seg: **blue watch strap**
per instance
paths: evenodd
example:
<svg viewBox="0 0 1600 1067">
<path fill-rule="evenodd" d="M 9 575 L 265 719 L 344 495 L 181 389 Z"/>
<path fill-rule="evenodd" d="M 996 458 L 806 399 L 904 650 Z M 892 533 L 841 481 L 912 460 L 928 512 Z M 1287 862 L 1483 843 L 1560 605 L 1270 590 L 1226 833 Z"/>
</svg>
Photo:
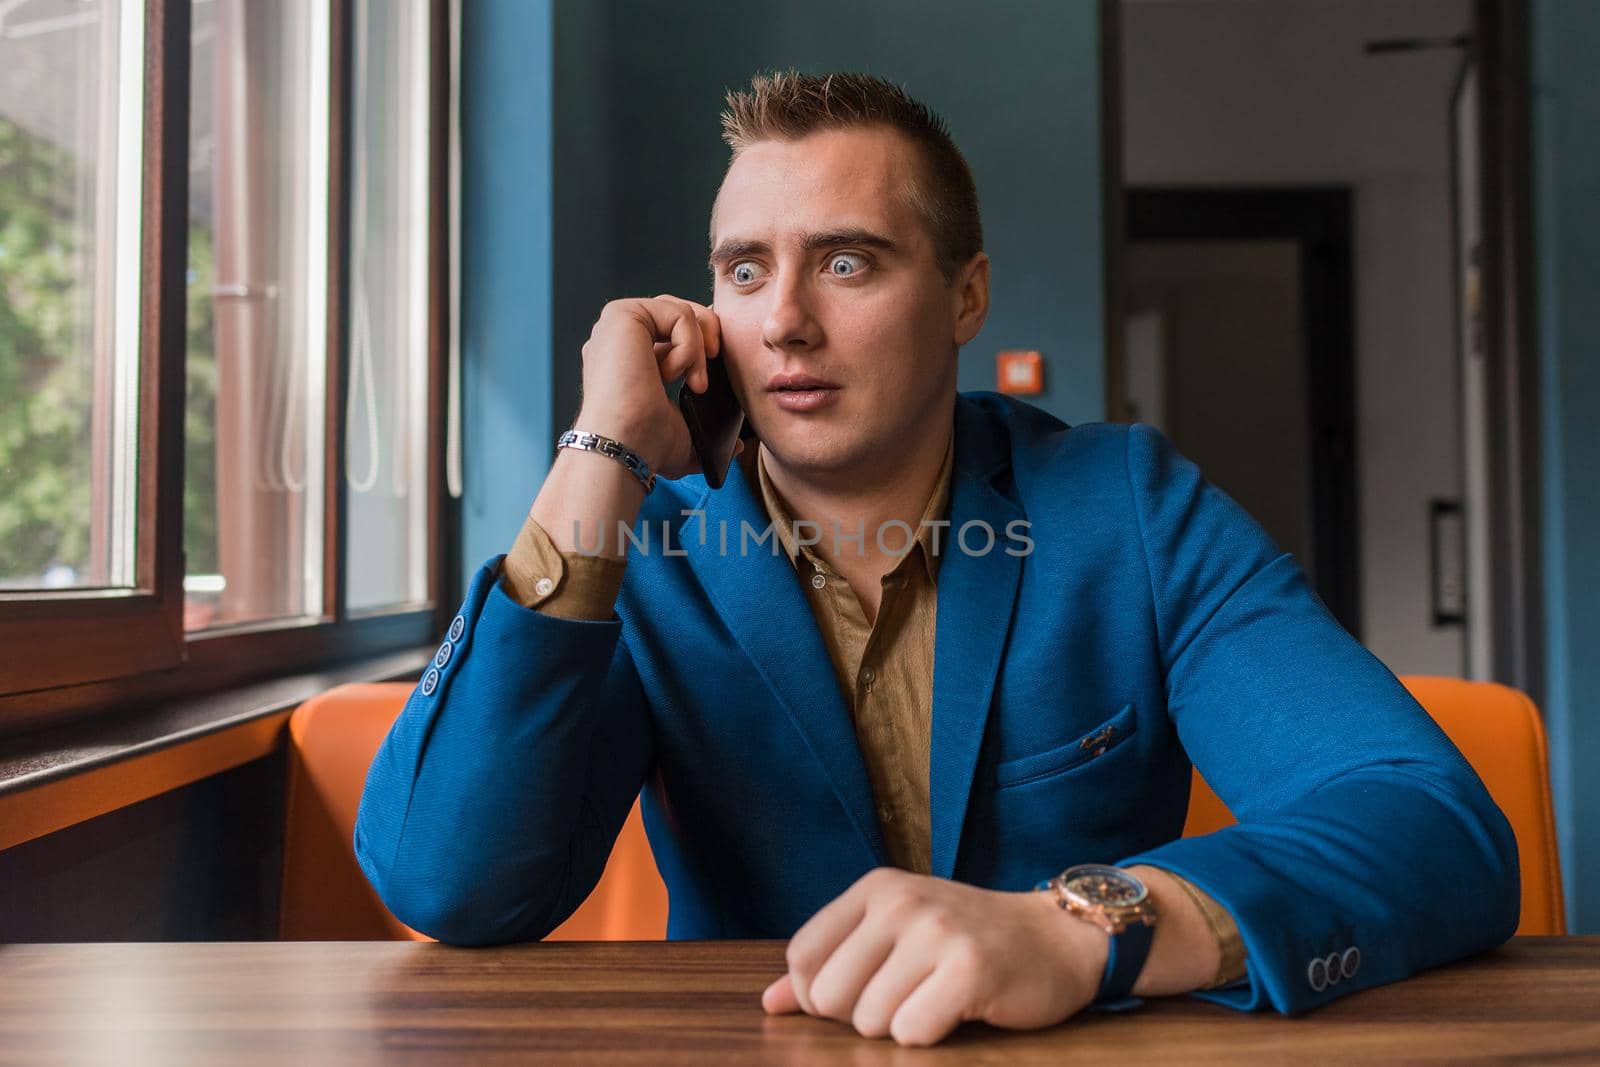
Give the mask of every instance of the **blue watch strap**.
<svg viewBox="0 0 1600 1067">
<path fill-rule="evenodd" d="M 1098 1011 L 1115 1012 L 1130 1010 L 1142 1006 L 1142 999 L 1130 995 L 1147 959 L 1153 942 L 1154 926 L 1141 922 L 1127 924 L 1120 934 L 1110 934 L 1106 964 L 1099 989 L 1092 1006 Z"/>
<path fill-rule="evenodd" d="M 1142 999 L 1132 996 L 1132 990 L 1147 961 L 1154 939 L 1155 915 L 1148 901 L 1148 888 L 1134 875 L 1121 869 L 1097 864 L 1079 864 L 1037 884 L 1036 890 L 1055 892 L 1057 904 L 1063 909 L 1108 931 L 1107 957 L 1097 993 L 1088 1006 L 1090 1010 L 1109 1012 L 1127 1011 L 1142 1006 Z M 1106 917 L 1104 905 L 1109 902 L 1124 913 L 1116 918 Z M 1120 918 L 1121 932 L 1109 933 L 1109 928 L 1119 925 Z M 1112 892 L 1112 885 L 1125 883 Z"/>
</svg>

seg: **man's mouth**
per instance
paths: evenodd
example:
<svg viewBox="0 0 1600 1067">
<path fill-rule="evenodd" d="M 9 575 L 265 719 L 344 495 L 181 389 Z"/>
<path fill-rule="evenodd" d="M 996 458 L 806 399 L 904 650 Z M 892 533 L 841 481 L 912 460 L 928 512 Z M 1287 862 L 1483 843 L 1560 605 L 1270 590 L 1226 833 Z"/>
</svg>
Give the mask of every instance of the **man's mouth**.
<svg viewBox="0 0 1600 1067">
<path fill-rule="evenodd" d="M 778 408 L 794 414 L 803 414 L 825 411 L 836 403 L 842 387 L 836 383 L 813 375 L 803 374 L 781 374 L 770 379 L 767 388 Z"/>
<path fill-rule="evenodd" d="M 802 374 L 779 374 L 770 379 L 767 388 L 773 392 L 813 392 L 838 389 L 838 384 L 815 376 Z"/>
</svg>

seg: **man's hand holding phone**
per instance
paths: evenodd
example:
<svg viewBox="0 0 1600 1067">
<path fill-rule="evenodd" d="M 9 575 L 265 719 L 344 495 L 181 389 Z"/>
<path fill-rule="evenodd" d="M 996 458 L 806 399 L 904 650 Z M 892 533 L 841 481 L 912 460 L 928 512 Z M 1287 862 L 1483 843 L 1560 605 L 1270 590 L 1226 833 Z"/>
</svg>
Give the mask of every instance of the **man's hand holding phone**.
<svg viewBox="0 0 1600 1067">
<path fill-rule="evenodd" d="M 606 304 L 583 349 L 583 401 L 576 427 L 615 438 L 639 453 L 662 478 L 676 478 L 701 470 L 687 425 L 662 386 L 683 377 L 685 389 L 702 395 L 710 384 L 708 361 L 721 357 L 721 329 L 715 311 L 704 305 L 665 294 L 651 299 L 623 299 Z"/>
<path fill-rule="evenodd" d="M 708 361 L 720 358 L 722 343 L 720 322 L 711 307 L 665 294 L 652 298 L 619 299 L 605 305 L 582 350 L 582 405 L 573 427 L 615 439 L 637 453 L 660 478 L 677 478 L 702 469 L 687 424 L 667 393 L 664 384 L 683 377 L 685 389 L 701 395 L 709 386 Z M 599 531 L 604 531 L 602 555 L 620 556 L 616 524 L 632 525 L 643 497 L 638 481 L 618 462 L 597 453 L 562 448 L 529 513 L 563 552 L 594 549 Z M 580 546 L 575 533 L 582 530 L 584 544 Z"/>
</svg>

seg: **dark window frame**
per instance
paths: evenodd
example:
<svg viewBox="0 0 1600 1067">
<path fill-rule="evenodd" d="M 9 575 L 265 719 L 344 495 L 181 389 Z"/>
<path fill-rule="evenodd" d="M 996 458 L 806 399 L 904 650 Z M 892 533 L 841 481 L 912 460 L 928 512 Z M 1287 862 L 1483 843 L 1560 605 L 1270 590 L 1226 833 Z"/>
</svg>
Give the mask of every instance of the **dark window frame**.
<svg viewBox="0 0 1600 1067">
<path fill-rule="evenodd" d="M 429 262 L 427 531 L 428 603 L 417 608 L 350 614 L 345 601 L 346 528 L 344 399 L 347 374 L 352 102 L 353 0 L 336 0 L 331 9 L 328 314 L 329 359 L 326 378 L 324 576 L 320 617 L 185 634 L 183 627 L 183 442 L 190 76 L 190 0 L 146 0 L 139 454 L 136 589 L 0 596 L 0 646 L 8 650 L 0 680 L 0 735 L 86 715 L 200 696 L 275 676 L 301 674 L 432 642 L 446 625 L 451 530 L 444 467 L 447 321 L 447 150 L 449 33 L 447 0 L 430 0 Z"/>
</svg>

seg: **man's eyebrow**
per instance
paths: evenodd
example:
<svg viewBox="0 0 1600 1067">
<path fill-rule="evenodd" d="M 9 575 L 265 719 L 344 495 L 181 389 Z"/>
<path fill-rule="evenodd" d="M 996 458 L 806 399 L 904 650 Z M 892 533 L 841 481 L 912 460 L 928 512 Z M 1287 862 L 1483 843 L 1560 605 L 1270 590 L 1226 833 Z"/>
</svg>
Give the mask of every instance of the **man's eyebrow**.
<svg viewBox="0 0 1600 1067">
<path fill-rule="evenodd" d="M 854 227 L 804 234 L 801 239 L 801 247 L 808 253 L 835 247 L 851 245 L 873 248 L 885 252 L 896 252 L 899 246 L 889 238 L 868 229 Z M 761 239 L 726 239 L 714 249 L 707 261 L 712 269 L 742 257 L 771 254 L 771 246 Z"/>
</svg>

